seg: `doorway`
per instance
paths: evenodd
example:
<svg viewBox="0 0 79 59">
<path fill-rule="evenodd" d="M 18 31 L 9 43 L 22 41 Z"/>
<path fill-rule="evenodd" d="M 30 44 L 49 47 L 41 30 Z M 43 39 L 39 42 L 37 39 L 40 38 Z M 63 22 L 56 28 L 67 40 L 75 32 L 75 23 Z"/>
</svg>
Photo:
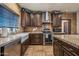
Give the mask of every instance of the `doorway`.
<svg viewBox="0 0 79 59">
<path fill-rule="evenodd" d="M 63 19 L 62 22 L 62 32 L 65 34 L 71 34 L 71 20 L 69 19 Z"/>
</svg>

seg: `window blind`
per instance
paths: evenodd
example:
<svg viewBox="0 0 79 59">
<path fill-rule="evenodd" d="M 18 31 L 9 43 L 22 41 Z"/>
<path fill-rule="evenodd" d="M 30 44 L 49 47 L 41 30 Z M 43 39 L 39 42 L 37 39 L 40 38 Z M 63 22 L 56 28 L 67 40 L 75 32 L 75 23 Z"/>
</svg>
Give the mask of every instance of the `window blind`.
<svg viewBox="0 0 79 59">
<path fill-rule="evenodd" d="M 18 27 L 18 22 L 19 16 L 10 11 L 4 7 L 0 5 L 0 27 Z"/>
</svg>

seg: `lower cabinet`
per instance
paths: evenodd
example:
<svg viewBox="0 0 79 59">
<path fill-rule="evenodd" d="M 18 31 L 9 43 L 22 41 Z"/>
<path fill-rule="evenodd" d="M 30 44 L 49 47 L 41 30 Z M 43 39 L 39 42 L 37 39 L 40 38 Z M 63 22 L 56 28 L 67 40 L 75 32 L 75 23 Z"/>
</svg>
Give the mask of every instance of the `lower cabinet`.
<svg viewBox="0 0 79 59">
<path fill-rule="evenodd" d="M 72 56 L 74 54 L 72 54 L 64 48 L 63 49 L 63 56 Z"/>
<path fill-rule="evenodd" d="M 22 57 L 25 53 L 29 45 L 29 39 L 27 39 L 22 43 L 21 44 L 21 55 Z"/>
<path fill-rule="evenodd" d="M 0 57 L 1 55 L 1 46 L 0 48 Z"/>
<path fill-rule="evenodd" d="M 27 49 L 29 45 L 29 38 L 27 39 L 23 42 L 21 42 L 21 38 L 19 39 L 18 39 L 7 44 L 7 45 L 0 47 L 0 56 L 22 56 L 26 53 L 25 52 Z"/>
<path fill-rule="evenodd" d="M 77 48 L 71 45 L 66 42 L 64 42 L 58 39 L 59 38 L 54 38 L 53 48 L 53 52 L 55 56 L 79 56 L 79 48 Z"/>
<path fill-rule="evenodd" d="M 30 39 L 30 44 L 37 45 L 35 44 L 42 45 L 43 43 L 43 34 L 41 33 L 32 33 L 32 35 L 31 33 L 29 37 Z"/>
<path fill-rule="evenodd" d="M 2 51 L 2 55 L 7 56 L 20 56 L 21 52 L 20 54 L 21 48 L 20 39 L 19 41 L 15 41 L 10 43 L 5 46 L 4 47 L 4 51 Z"/>
<path fill-rule="evenodd" d="M 57 40 L 54 40 L 53 45 L 53 49 L 55 57 L 56 56 L 62 56 L 63 54 L 61 43 Z"/>
</svg>

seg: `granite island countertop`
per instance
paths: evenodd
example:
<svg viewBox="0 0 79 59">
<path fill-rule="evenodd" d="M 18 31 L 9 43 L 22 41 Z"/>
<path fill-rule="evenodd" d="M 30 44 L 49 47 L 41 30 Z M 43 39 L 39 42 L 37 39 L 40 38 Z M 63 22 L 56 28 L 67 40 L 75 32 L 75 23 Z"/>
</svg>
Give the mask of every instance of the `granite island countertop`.
<svg viewBox="0 0 79 59">
<path fill-rule="evenodd" d="M 24 36 L 29 35 L 29 33 L 18 33 L 20 34 L 10 35 L 7 37 L 0 38 L 0 47 L 4 46 L 5 45 L 9 44 L 9 43 L 19 39 L 19 40 L 23 41 L 25 40 L 20 39 Z"/>
<path fill-rule="evenodd" d="M 54 37 L 58 39 L 71 45 L 79 49 L 79 35 L 54 35 Z"/>
</svg>

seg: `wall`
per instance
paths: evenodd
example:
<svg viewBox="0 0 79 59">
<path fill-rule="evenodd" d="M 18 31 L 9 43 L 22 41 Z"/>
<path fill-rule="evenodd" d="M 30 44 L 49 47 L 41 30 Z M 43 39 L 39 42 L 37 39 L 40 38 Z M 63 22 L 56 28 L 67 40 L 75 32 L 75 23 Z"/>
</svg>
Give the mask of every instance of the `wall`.
<svg viewBox="0 0 79 59">
<path fill-rule="evenodd" d="M 41 32 L 42 31 L 42 27 L 26 27 L 24 30 L 25 32 Z M 34 29 L 37 28 L 35 31 L 32 30 Z"/>
<path fill-rule="evenodd" d="M 77 22 L 76 20 L 77 24 L 77 33 L 79 33 L 79 12 L 77 12 Z"/>
<path fill-rule="evenodd" d="M 76 22 L 77 20 L 76 15 L 77 17 L 76 13 L 73 13 L 71 20 L 71 32 L 72 34 L 76 34 L 77 32 L 77 23 Z"/>
</svg>

